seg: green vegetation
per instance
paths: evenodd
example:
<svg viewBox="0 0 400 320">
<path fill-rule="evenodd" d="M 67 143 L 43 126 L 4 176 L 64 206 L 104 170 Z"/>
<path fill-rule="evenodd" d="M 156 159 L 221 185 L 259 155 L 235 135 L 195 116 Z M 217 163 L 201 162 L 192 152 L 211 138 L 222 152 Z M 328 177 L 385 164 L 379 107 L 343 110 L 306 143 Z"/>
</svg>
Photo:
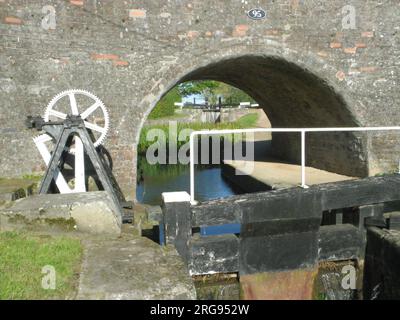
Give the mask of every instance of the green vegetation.
<svg viewBox="0 0 400 320">
<path fill-rule="evenodd" d="M 258 119 L 258 114 L 254 113 L 250 113 L 250 114 L 245 115 L 238 119 L 236 123 L 239 128 L 250 128 L 255 127 L 256 124 Z"/>
<path fill-rule="evenodd" d="M 202 81 L 193 81 L 185 82 L 173 88 L 157 103 L 155 107 L 149 115 L 149 119 L 157 119 L 175 116 L 175 107 L 174 103 L 181 101 L 183 97 L 186 97 L 194 95 L 199 95 L 208 100 L 210 104 L 215 104 L 218 102 L 218 98 L 221 97 L 224 103 L 233 102 L 231 103 L 248 102 L 256 102 L 251 97 L 241 90 L 227 84 L 221 82 L 208 80 Z"/>
<path fill-rule="evenodd" d="M 242 117 L 235 122 L 229 123 L 203 123 L 199 122 L 189 123 L 177 123 L 177 133 L 179 137 L 181 131 L 185 129 L 189 129 L 194 131 L 207 130 L 212 130 L 237 129 L 254 127 L 258 119 L 258 114 L 249 114 Z M 161 125 L 147 126 L 142 127 L 138 149 L 138 154 L 144 154 L 149 147 L 155 143 L 155 141 L 161 145 L 170 143 L 169 142 L 170 137 L 169 132 L 169 124 L 159 124 Z M 165 134 L 155 137 L 155 140 L 149 141 L 147 137 L 149 130 L 159 129 Z M 185 144 L 189 141 L 190 133 L 186 131 L 185 139 L 181 139 L 184 141 L 177 141 L 177 147 L 179 148 Z M 231 135 L 226 135 L 227 137 L 231 137 Z M 177 137 L 172 137 L 175 139 Z"/>
<path fill-rule="evenodd" d="M 182 96 L 186 97 L 194 95 L 199 95 L 206 99 L 211 103 L 216 103 L 217 99 L 217 90 L 221 82 L 212 81 L 208 80 L 204 80 L 202 81 L 191 81 L 182 83 L 178 87 L 179 91 Z"/>
<path fill-rule="evenodd" d="M 191 81 L 180 84 L 178 87 L 180 93 L 183 97 L 187 97 L 193 95 L 199 95 L 208 100 L 209 103 L 214 104 L 218 103 L 218 98 L 221 97 L 224 103 L 232 102 L 233 103 L 246 102 L 250 102 L 255 103 L 254 99 L 247 94 L 241 90 L 237 88 L 222 82 L 207 80 L 203 80 L 201 81 Z"/>
<path fill-rule="evenodd" d="M 33 182 L 40 182 L 43 176 L 40 174 L 24 174 L 22 177 L 22 179 L 27 180 L 29 180 Z"/>
<path fill-rule="evenodd" d="M 145 156 L 141 155 L 138 159 L 138 173 L 137 179 L 138 183 L 143 176 L 147 181 L 151 181 L 151 177 L 155 177 L 159 181 L 169 181 L 171 178 L 171 176 L 177 176 L 183 173 L 189 173 L 189 166 L 178 162 L 177 164 L 149 164 Z M 204 164 L 196 164 L 196 170 L 200 170 L 205 169 L 212 167 L 212 165 Z"/>
<path fill-rule="evenodd" d="M 58 238 L 47 236 L 36 236 L 13 232 L 2 232 L 0 235 L 0 299 L 67 299 L 74 298 L 77 284 L 77 276 L 79 269 L 82 252 L 82 247 L 79 240 L 67 238 Z M 44 266 L 54 266 L 56 273 L 56 290 L 46 290 L 42 288 L 42 278 L 47 275 L 41 272 Z"/>
<path fill-rule="evenodd" d="M 175 87 L 167 93 L 157 104 L 154 109 L 150 113 L 148 118 L 151 119 L 157 119 L 166 117 L 173 116 L 175 111 L 175 107 L 174 103 L 176 102 L 180 102 L 182 98 L 177 87 Z"/>
<path fill-rule="evenodd" d="M 157 177 L 160 181 L 161 179 L 166 180 L 171 178 L 171 176 L 176 176 L 184 172 L 188 172 L 188 166 L 179 163 L 172 165 L 168 166 L 168 170 L 161 170 L 164 165 L 160 164 L 149 164 L 147 161 L 145 156 L 140 156 L 138 160 L 138 168 L 139 174 L 137 178 L 140 179 L 141 174 L 147 177 Z"/>
</svg>

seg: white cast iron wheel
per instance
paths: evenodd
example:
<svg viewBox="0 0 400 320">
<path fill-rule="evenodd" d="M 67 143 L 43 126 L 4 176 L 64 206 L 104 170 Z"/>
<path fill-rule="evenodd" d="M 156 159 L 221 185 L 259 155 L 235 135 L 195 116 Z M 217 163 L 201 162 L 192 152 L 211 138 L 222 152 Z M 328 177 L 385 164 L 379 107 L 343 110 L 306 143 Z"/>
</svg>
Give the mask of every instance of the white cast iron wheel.
<svg viewBox="0 0 400 320">
<path fill-rule="evenodd" d="M 92 131 L 92 139 L 95 147 L 96 147 L 103 143 L 109 129 L 109 117 L 108 112 L 103 103 L 97 96 L 85 90 L 76 89 L 72 89 L 60 93 L 53 98 L 48 105 L 45 112 L 44 119 L 46 122 L 51 121 L 58 121 L 66 119 L 67 115 L 80 115 L 84 122 L 86 128 Z M 85 100 L 90 102 L 84 105 L 80 105 L 77 101 L 80 95 L 86 97 Z M 97 114 L 100 109 L 100 114 L 96 117 L 92 116 L 96 112 Z"/>
</svg>

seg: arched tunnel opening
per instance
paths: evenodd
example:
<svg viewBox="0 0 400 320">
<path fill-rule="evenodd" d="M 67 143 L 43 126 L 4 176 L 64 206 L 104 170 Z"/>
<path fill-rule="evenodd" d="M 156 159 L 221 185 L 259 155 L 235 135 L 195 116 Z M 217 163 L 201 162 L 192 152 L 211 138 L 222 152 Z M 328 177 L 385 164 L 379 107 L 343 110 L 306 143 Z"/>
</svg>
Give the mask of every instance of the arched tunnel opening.
<svg viewBox="0 0 400 320">
<path fill-rule="evenodd" d="M 269 119 L 272 128 L 302 128 L 325 127 L 358 127 L 357 122 L 348 107 L 347 103 L 326 81 L 307 70 L 278 57 L 254 56 L 249 55 L 221 60 L 198 68 L 190 72 L 178 81 L 175 87 L 186 82 L 212 80 L 228 84 L 243 91 L 255 100 L 263 110 Z M 353 177 L 363 177 L 368 175 L 368 165 L 364 137 L 360 134 L 349 132 L 331 132 L 329 133 L 308 133 L 306 143 L 306 162 L 307 166 L 337 174 Z M 301 142 L 299 133 L 272 133 L 272 140 L 266 153 L 275 157 L 283 162 L 299 164 L 301 160 Z M 138 167 L 138 178 L 142 176 Z"/>
<path fill-rule="evenodd" d="M 278 58 L 253 56 L 245 56 L 236 58 L 224 60 L 195 70 L 184 77 L 181 81 L 212 79 L 230 84 L 244 91 L 254 98 L 264 110 L 270 120 L 272 127 L 289 128 L 328 127 L 354 127 L 358 126 L 344 99 L 339 95 L 322 79 L 294 64 Z M 331 133 L 327 134 L 317 133 L 309 135 L 307 143 L 307 164 L 316 168 L 351 176 L 365 176 L 369 173 L 362 139 L 354 133 Z M 299 162 L 300 158 L 299 139 L 295 134 L 273 134 L 273 151 L 285 160 Z"/>
</svg>

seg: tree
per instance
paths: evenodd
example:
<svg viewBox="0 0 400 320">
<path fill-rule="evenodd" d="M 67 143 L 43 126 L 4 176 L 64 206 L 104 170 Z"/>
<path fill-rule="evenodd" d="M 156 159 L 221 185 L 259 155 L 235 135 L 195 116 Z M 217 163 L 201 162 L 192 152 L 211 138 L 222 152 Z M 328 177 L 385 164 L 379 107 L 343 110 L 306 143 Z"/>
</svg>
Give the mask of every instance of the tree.
<svg viewBox="0 0 400 320">
<path fill-rule="evenodd" d="M 204 99 L 209 101 L 209 103 L 215 103 L 218 99 L 216 92 L 220 84 L 219 82 L 210 80 L 206 80 L 202 81 L 193 81 L 185 82 L 179 85 L 179 91 L 181 95 L 185 97 L 193 95 L 201 95 Z"/>
</svg>

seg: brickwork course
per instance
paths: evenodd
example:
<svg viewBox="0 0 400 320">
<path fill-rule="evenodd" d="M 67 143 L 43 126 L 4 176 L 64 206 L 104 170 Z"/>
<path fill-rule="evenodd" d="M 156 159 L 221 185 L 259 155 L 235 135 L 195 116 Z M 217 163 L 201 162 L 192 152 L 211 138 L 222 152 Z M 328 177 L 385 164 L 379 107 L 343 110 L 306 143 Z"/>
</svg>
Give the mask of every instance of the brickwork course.
<svg viewBox="0 0 400 320">
<path fill-rule="evenodd" d="M 380 126 L 398 125 L 400 118 L 398 81 L 399 77 L 399 52 L 400 3 L 396 0 L 346 0 L 319 1 L 313 0 L 248 1 L 234 0 L 219 1 L 199 0 L 158 1 L 154 0 L 117 1 L 83 0 L 0 0 L 0 177 L 14 177 L 44 170 L 44 164 L 31 138 L 36 133 L 25 128 L 24 119 L 27 115 L 42 115 L 48 102 L 60 91 L 76 88 L 88 90 L 100 97 L 110 112 L 112 127 L 104 146 L 111 152 L 116 177 L 128 198 L 135 199 L 136 171 L 136 146 L 142 125 L 159 99 L 174 86 L 185 80 L 212 79 L 226 82 L 242 89 L 254 97 L 267 113 L 273 127 Z M 364 176 L 395 169 L 398 163 L 399 133 L 364 135 L 347 133 L 341 134 L 309 135 L 307 164 L 342 174 Z M 281 135 L 274 137 L 278 154 L 297 162 L 299 154 L 299 136 Z M 343 27 L 347 4 L 355 8 L 355 25 L 349 29 Z M 262 8 L 267 13 L 264 20 L 251 20 L 246 13 L 253 8 Z M 47 5 L 54 9 L 55 25 L 46 28 L 49 11 Z"/>
</svg>

